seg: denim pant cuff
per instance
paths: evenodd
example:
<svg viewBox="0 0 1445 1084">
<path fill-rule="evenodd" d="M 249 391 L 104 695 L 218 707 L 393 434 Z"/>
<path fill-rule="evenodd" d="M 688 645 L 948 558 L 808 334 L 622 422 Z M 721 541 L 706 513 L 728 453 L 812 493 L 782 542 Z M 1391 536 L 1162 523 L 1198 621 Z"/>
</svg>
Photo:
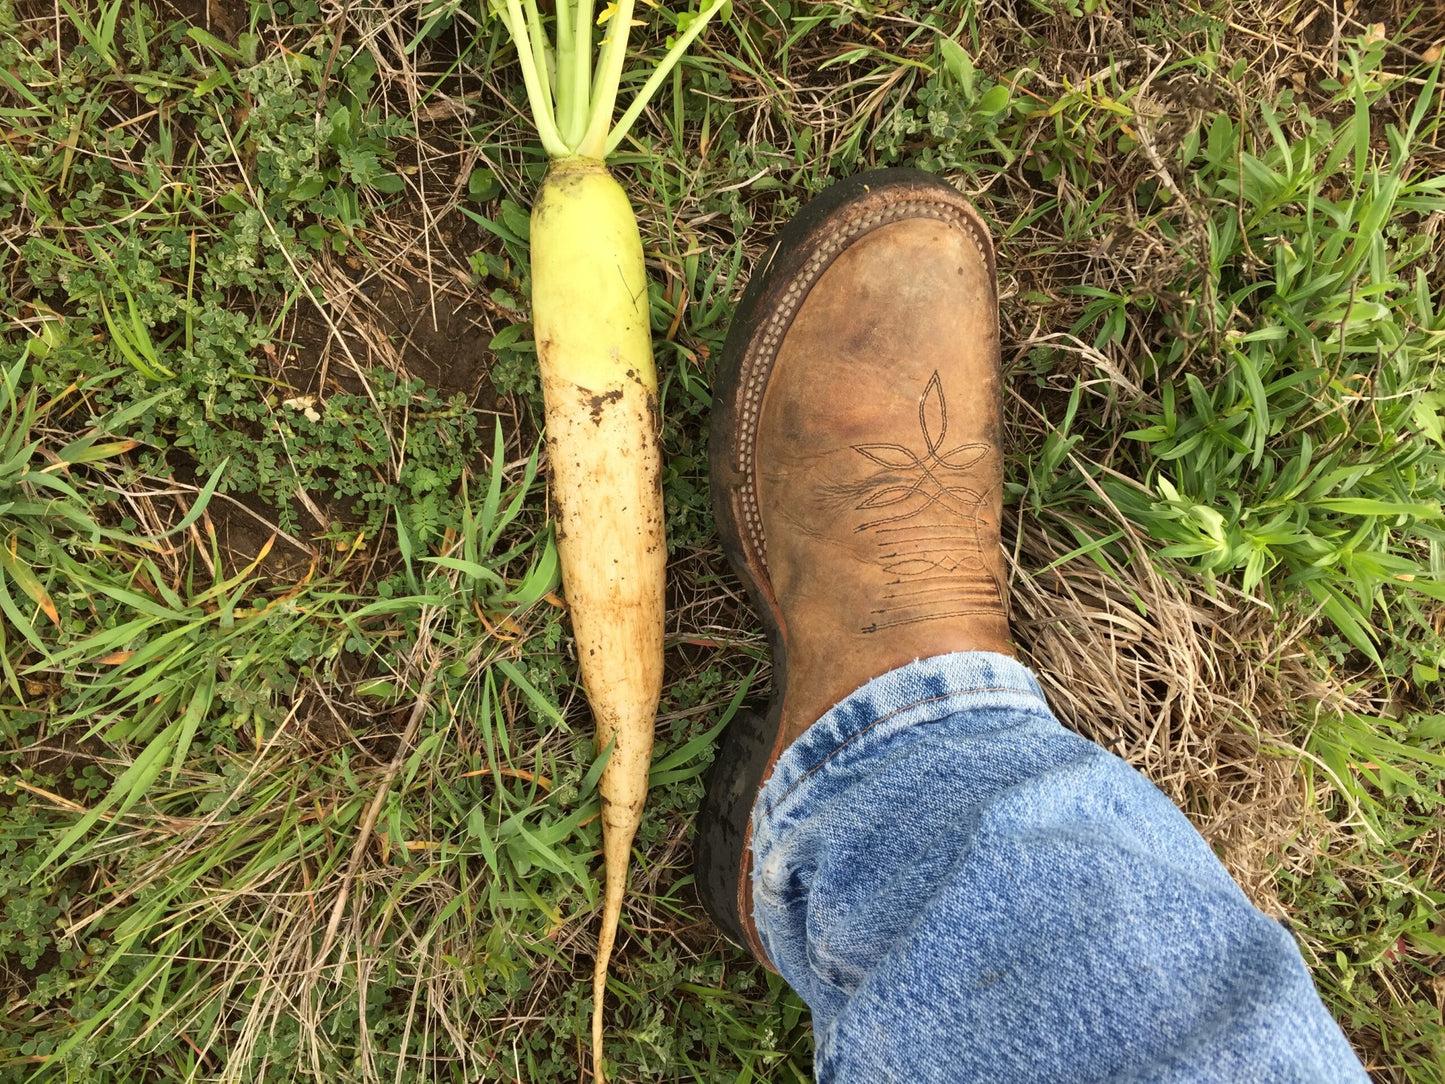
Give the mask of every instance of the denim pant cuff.
<svg viewBox="0 0 1445 1084">
<path fill-rule="evenodd" d="M 999 709 L 1039 716 L 1057 725 L 1034 675 L 1013 657 L 991 652 L 958 652 L 918 660 L 874 678 L 833 707 L 783 752 L 758 800 L 758 809 L 771 815 L 779 812 L 809 779 L 835 757 L 863 743 L 872 749 L 887 743 L 895 734 L 948 717 L 964 709 Z M 993 713 L 975 710 L 971 716 L 984 726 Z"/>
</svg>

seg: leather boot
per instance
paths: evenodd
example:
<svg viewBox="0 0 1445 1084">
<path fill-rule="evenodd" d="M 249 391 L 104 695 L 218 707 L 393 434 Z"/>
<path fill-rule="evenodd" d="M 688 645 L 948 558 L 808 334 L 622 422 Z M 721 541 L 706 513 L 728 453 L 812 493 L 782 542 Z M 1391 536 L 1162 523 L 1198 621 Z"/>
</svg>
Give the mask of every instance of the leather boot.
<svg viewBox="0 0 1445 1084">
<path fill-rule="evenodd" d="M 838 184 L 808 205 L 777 237 L 744 294 L 729 333 L 716 381 L 710 437 L 712 497 L 724 549 L 769 630 L 775 692 L 766 713 L 744 711 L 728 726 L 710 773 L 699 818 L 697 884 L 706 909 L 723 932 L 767 963 L 753 923 L 749 835 L 753 800 L 783 750 L 835 704 L 875 677 L 920 658 L 973 649 L 1011 654 L 1000 530 L 1002 491 L 1000 375 L 994 254 L 986 228 L 972 207 L 949 185 L 919 170 L 874 171 Z"/>
</svg>

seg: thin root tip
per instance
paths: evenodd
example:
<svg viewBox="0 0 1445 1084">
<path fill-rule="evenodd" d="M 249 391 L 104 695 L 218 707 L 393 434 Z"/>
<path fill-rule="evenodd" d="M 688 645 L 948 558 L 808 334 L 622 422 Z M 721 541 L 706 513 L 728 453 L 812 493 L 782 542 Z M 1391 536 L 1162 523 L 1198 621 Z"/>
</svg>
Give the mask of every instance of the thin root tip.
<svg viewBox="0 0 1445 1084">
<path fill-rule="evenodd" d="M 599 959 L 599 967 L 594 974 L 594 1004 L 592 1018 L 592 1042 L 593 1078 L 596 1084 L 606 1084 L 606 1080 L 603 1059 L 603 1012 L 606 982 L 605 962 Z"/>
</svg>

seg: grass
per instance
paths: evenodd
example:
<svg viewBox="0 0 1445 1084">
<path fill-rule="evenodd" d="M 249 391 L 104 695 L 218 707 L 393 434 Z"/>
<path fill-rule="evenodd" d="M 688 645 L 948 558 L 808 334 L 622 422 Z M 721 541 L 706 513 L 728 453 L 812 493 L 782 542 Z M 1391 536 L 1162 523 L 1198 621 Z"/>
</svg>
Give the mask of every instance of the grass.
<svg viewBox="0 0 1445 1084">
<path fill-rule="evenodd" d="M 0 5 L 0 307 L 0 1007 L 0 1081 L 579 1079 L 585 1066 L 598 839 L 590 724 L 573 676 L 537 447 L 540 410 L 527 317 L 526 198 L 546 164 L 520 120 L 526 99 L 503 31 L 467 4 L 365 10 L 287 3 L 79 3 Z M 718 551 L 706 497 L 708 382 L 734 303 L 768 235 L 829 181 L 870 165 L 913 164 L 946 174 L 977 201 L 999 238 L 1010 448 L 1007 530 L 1016 636 L 1064 721 L 1142 767 L 1183 806 L 1255 901 L 1292 923 L 1327 1001 L 1380 1081 L 1445 1080 L 1445 740 L 1442 519 L 1445 196 L 1438 28 L 1408 7 L 1120 5 L 962 0 L 935 5 L 740 5 L 676 71 L 615 157 L 642 217 L 663 400 L 670 566 L 669 669 L 650 799 L 612 979 L 615 1074 L 624 1080 L 808 1080 L 812 1035 L 797 997 L 722 941 L 702 916 L 690 883 L 690 832 L 712 733 L 769 680 L 765 644 Z M 667 28 L 644 31 L 636 48 L 662 51 Z"/>
</svg>

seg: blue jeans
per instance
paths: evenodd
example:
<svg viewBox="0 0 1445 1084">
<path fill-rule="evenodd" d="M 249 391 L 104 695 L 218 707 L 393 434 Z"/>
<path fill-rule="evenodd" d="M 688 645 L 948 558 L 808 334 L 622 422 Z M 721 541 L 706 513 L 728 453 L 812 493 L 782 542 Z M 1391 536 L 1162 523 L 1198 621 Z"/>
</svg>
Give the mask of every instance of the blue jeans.
<svg viewBox="0 0 1445 1084">
<path fill-rule="evenodd" d="M 754 916 L 769 957 L 813 1010 L 817 1080 L 870 1083 L 1066 1081 L 1335 1082 L 1369 1079 L 1318 996 L 1290 932 L 1253 907 L 1182 813 L 1146 779 L 1117 758 L 1060 726 L 1028 669 L 1001 654 L 968 653 L 921 660 L 874 680 L 833 708 L 784 753 L 754 806 Z"/>
</svg>

